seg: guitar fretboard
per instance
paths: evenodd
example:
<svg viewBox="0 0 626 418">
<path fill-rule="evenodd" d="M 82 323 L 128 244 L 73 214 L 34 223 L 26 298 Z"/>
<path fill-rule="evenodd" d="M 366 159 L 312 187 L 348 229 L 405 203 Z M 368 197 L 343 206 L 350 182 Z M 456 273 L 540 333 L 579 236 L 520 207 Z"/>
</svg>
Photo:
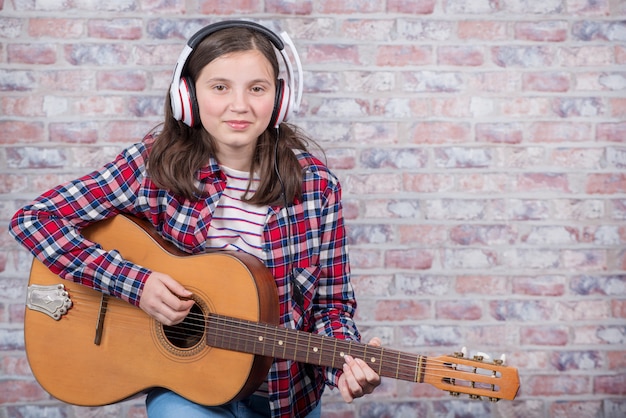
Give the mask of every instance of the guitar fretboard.
<svg viewBox="0 0 626 418">
<path fill-rule="evenodd" d="M 348 355 L 362 359 L 381 376 L 414 382 L 423 382 L 424 368 L 428 357 L 369 345 L 354 341 L 348 341 L 272 325 L 232 318 L 214 314 L 210 314 L 207 320 L 206 342 L 210 346 L 235 351 L 275 358 L 293 360 L 304 363 L 339 368 L 345 363 L 344 356 Z"/>
</svg>

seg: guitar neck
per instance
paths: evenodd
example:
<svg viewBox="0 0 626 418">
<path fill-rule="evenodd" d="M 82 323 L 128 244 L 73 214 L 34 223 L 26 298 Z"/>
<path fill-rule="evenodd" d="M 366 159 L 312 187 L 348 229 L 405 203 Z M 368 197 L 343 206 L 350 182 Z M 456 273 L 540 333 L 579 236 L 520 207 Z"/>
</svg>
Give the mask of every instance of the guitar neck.
<svg viewBox="0 0 626 418">
<path fill-rule="evenodd" d="M 369 345 L 354 341 L 348 341 L 277 326 L 210 314 L 208 318 L 208 327 L 206 339 L 208 345 L 229 350 L 323 366 L 331 367 L 340 369 L 345 362 L 344 355 L 364 359 L 380 376 L 415 382 L 423 382 L 424 371 L 427 357 Z"/>
</svg>

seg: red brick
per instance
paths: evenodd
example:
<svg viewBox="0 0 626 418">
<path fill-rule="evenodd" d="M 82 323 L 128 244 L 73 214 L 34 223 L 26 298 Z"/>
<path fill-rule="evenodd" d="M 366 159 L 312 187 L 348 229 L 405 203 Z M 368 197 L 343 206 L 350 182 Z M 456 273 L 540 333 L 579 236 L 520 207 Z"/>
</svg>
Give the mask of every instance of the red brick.
<svg viewBox="0 0 626 418">
<path fill-rule="evenodd" d="M 534 276 L 532 277 L 516 277 L 512 279 L 513 289 L 513 293 L 517 294 L 539 296 L 564 296 L 566 289 L 566 279 L 562 276 Z"/>
<path fill-rule="evenodd" d="M 438 64 L 443 65 L 466 66 L 480 66 L 484 64 L 484 52 L 482 48 L 469 46 L 465 47 L 450 46 L 448 47 L 442 47 L 437 50 L 438 58 Z"/>
<path fill-rule="evenodd" d="M 471 142 L 471 129 L 469 125 L 464 123 L 444 122 L 419 122 L 413 125 L 411 138 L 413 143 L 423 144 L 424 143 L 457 143 L 462 142 L 464 143 Z"/>
<path fill-rule="evenodd" d="M 516 242 L 518 235 L 517 231 L 513 227 L 506 225 L 490 225 L 486 226 L 474 225 L 460 225 L 451 228 L 449 240 L 454 243 L 461 245 L 486 245 L 490 246 L 512 244 Z"/>
<path fill-rule="evenodd" d="M 607 368 L 610 370 L 624 370 L 626 367 L 626 351 L 622 350 L 616 351 L 609 351 L 606 353 L 607 359 Z"/>
<path fill-rule="evenodd" d="M 263 12 L 263 3 L 255 0 L 199 0 L 199 9 L 202 14 L 209 15 L 213 14 L 216 15 L 228 15 L 240 13 L 259 13 Z"/>
<path fill-rule="evenodd" d="M 378 321 L 400 321 L 426 319 L 430 317 L 430 302 L 426 301 L 394 299 L 389 300 L 383 300 L 376 303 L 375 319 Z"/>
<path fill-rule="evenodd" d="M 626 142 L 626 122 L 622 122 L 618 123 L 604 123 L 598 124 L 597 129 L 597 141 L 619 142 L 621 143 Z"/>
<path fill-rule="evenodd" d="M 403 189 L 407 191 L 428 193 L 426 192 L 440 192 L 453 190 L 454 185 L 454 176 L 446 174 L 410 174 L 408 173 L 403 175 Z"/>
<path fill-rule="evenodd" d="M 18 174 L 14 174 L 9 175 L 0 173 L 0 193 L 6 193 L 4 194 L 15 193 L 23 193 L 27 191 L 27 185 L 28 187 L 26 175 Z"/>
<path fill-rule="evenodd" d="M 9 63 L 32 64 L 38 64 L 42 65 L 53 64 L 57 62 L 57 51 L 55 45 L 43 44 L 31 44 L 27 45 L 23 44 L 9 44 L 7 47 L 7 60 Z"/>
<path fill-rule="evenodd" d="M 0 404 L 7 404 L 21 402 L 35 402 L 49 399 L 49 395 L 34 381 L 18 380 L 0 380 Z"/>
<path fill-rule="evenodd" d="M 71 143 L 95 143 L 98 139 L 98 133 L 99 131 L 97 123 L 91 122 L 79 122 L 75 123 L 56 123 L 50 124 L 50 138 L 52 142 Z"/>
<path fill-rule="evenodd" d="M 482 307 L 480 303 L 473 301 L 438 301 L 435 305 L 436 319 L 455 320 L 477 320 L 481 319 L 483 315 L 482 311 Z"/>
<path fill-rule="evenodd" d="M 316 44 L 306 48 L 306 56 L 308 60 L 315 62 L 319 64 L 326 63 L 335 63 L 360 64 L 360 57 L 358 49 L 352 45 L 330 44 Z"/>
<path fill-rule="evenodd" d="M 432 48 L 427 46 L 405 45 L 386 45 L 377 48 L 375 61 L 378 66 L 382 66 L 401 67 L 411 65 L 425 65 L 433 61 L 432 53 Z"/>
<path fill-rule="evenodd" d="M 361 249 L 357 247 L 352 247 L 350 250 L 350 259 L 352 264 L 359 265 L 361 268 L 366 269 L 379 268 L 384 266 L 384 252 L 380 250 L 366 249 Z"/>
<path fill-rule="evenodd" d="M 100 90 L 111 90 L 134 91 L 141 91 L 146 89 L 147 81 L 147 75 L 145 71 L 137 70 L 133 71 L 102 71 L 97 74 L 97 88 Z"/>
<path fill-rule="evenodd" d="M 7 355 L 0 358 L 0 370 L 4 376 L 23 376 L 28 377 L 32 375 L 26 355 Z"/>
<path fill-rule="evenodd" d="M 94 38 L 112 39 L 135 40 L 140 39 L 143 34 L 143 23 L 141 19 L 94 19 L 88 21 L 87 27 L 88 31 L 88 36 Z"/>
<path fill-rule="evenodd" d="M 307 15 L 311 14 L 314 10 L 313 3 L 315 2 L 312 0 L 266 0 L 265 3 L 266 10 L 271 13 L 279 13 L 301 15 Z"/>
<path fill-rule="evenodd" d="M 556 73 L 552 72 L 551 73 L 541 72 L 539 73 L 527 73 L 523 74 L 523 89 L 530 91 L 555 92 L 565 92 L 569 90 L 571 86 L 571 77 L 568 73 L 560 72 Z"/>
<path fill-rule="evenodd" d="M 620 64 L 626 64 L 626 47 L 620 45 L 617 45 L 614 47 L 616 63 Z"/>
<path fill-rule="evenodd" d="M 101 117 L 105 115 L 113 116 L 128 113 L 128 109 L 127 97 L 119 96 L 112 96 L 102 95 L 92 96 L 86 95 L 74 100 L 75 112 L 83 116 L 90 116 Z M 140 136 L 142 137 L 146 134 Z"/>
<path fill-rule="evenodd" d="M 624 193 L 626 190 L 626 174 L 618 173 L 601 173 L 597 174 L 591 174 L 587 176 L 586 186 L 585 189 L 587 193 L 596 194 L 611 194 Z"/>
<path fill-rule="evenodd" d="M 465 39 L 470 40 L 474 39 L 492 41 L 502 40 L 507 39 L 507 23 L 500 21 L 465 20 L 458 21 L 458 37 L 461 39 Z"/>
<path fill-rule="evenodd" d="M 507 191 L 510 186 L 510 179 L 508 175 L 495 173 L 495 174 L 474 173 L 472 174 L 466 174 L 461 176 L 457 179 L 458 185 L 458 190 L 462 190 L 466 193 L 502 193 Z"/>
<path fill-rule="evenodd" d="M 549 42 L 562 42 L 567 39 L 568 31 L 568 22 L 564 21 L 543 21 L 541 22 L 523 22 L 515 24 L 515 39 L 530 41 Z"/>
<path fill-rule="evenodd" d="M 602 394 L 617 395 L 626 395 L 626 374 L 617 374 L 619 375 L 596 376 L 594 378 L 594 393 Z"/>
<path fill-rule="evenodd" d="M 46 37 L 62 39 L 76 39 L 85 35 L 84 30 L 84 20 L 80 19 L 52 18 L 43 17 L 41 18 L 33 18 L 28 21 L 28 34 L 34 38 L 44 38 Z"/>
<path fill-rule="evenodd" d="M 388 268 L 394 268 L 418 270 L 431 269 L 434 258 L 434 255 L 432 251 L 424 250 L 410 250 L 391 250 L 385 252 L 385 266 Z"/>
<path fill-rule="evenodd" d="M 610 115 L 616 117 L 625 117 L 626 115 L 626 98 L 612 98 L 610 99 L 609 100 L 609 106 L 611 110 Z"/>
<path fill-rule="evenodd" d="M 436 0 L 387 0 L 387 12 L 396 13 L 419 14 L 432 14 L 434 11 L 436 3 Z"/>
<path fill-rule="evenodd" d="M 567 0 L 567 8 L 570 13 L 592 16 L 605 16 L 611 14 L 611 7 L 610 0 Z"/>
<path fill-rule="evenodd" d="M 613 300 L 612 302 L 611 300 L 612 309 L 612 313 L 613 317 L 617 318 L 626 319 L 626 300 Z"/>
<path fill-rule="evenodd" d="M 566 193 L 570 193 L 569 179 L 566 175 L 555 173 L 556 174 L 544 173 L 530 173 L 518 176 L 517 183 L 517 191 L 525 192 L 532 191 L 556 191 Z"/>
<path fill-rule="evenodd" d="M 538 122 L 531 125 L 528 133 L 530 142 L 544 142 L 548 143 L 559 142 L 566 142 L 589 141 L 593 140 L 593 133 L 590 124 L 573 122 L 564 123 L 556 122 Z"/>
<path fill-rule="evenodd" d="M 327 159 L 327 163 L 330 168 L 334 170 L 343 169 L 354 169 L 356 166 L 356 152 L 352 149 L 331 149 L 326 152 Z"/>
<path fill-rule="evenodd" d="M 447 230 L 444 226 L 430 225 L 399 225 L 398 230 L 399 242 L 402 244 L 437 246 L 443 245 L 447 240 Z"/>
<path fill-rule="evenodd" d="M 550 417 L 555 418 L 592 417 L 598 417 L 603 415 L 603 407 L 601 401 L 563 401 L 553 403 L 550 407 Z"/>
<path fill-rule="evenodd" d="M 455 291 L 463 295 L 467 294 L 488 295 L 501 295 L 509 293 L 509 279 L 506 277 L 495 276 L 467 275 L 461 275 L 457 277 Z"/>
<path fill-rule="evenodd" d="M 526 395 L 533 395 L 545 397 L 550 396 L 568 395 L 568 396 L 588 394 L 592 393 L 590 377 L 586 376 L 569 375 L 557 376 L 546 376 L 536 375 L 526 378 L 524 386 Z"/>
<path fill-rule="evenodd" d="M 557 326 L 535 326 L 531 327 L 527 326 L 521 329 L 521 343 L 525 345 L 536 345 L 559 346 L 565 346 L 569 341 L 569 333 L 567 327 Z"/>
<path fill-rule="evenodd" d="M 44 140 L 45 136 L 42 122 L 37 122 L 6 121 L 0 121 L 0 143 L 6 144 L 10 144 L 30 142 L 39 142 Z"/>
<path fill-rule="evenodd" d="M 144 137 L 147 133 L 151 131 L 154 126 L 154 123 L 147 121 L 116 121 L 114 122 L 110 122 L 106 124 L 100 133 L 100 138 L 111 143 L 133 143 Z"/>
<path fill-rule="evenodd" d="M 43 109 L 43 97 L 30 95 L 26 97 L 10 97 L 8 96 L 0 97 L 0 114 L 7 116 L 24 116 L 28 117 L 45 116 L 45 113 Z"/>
<path fill-rule="evenodd" d="M 494 124 L 480 123 L 476 125 L 476 140 L 480 142 L 500 143 L 511 144 L 518 144 L 523 141 L 524 131 L 522 124 L 514 123 L 502 123 Z"/>
</svg>

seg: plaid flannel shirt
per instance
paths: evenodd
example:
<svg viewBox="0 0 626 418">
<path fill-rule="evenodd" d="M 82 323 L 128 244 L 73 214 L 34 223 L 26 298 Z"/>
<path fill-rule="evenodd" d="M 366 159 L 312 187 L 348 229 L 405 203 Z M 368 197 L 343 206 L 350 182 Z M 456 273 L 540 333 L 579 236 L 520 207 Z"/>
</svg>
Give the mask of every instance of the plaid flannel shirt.
<svg viewBox="0 0 626 418">
<path fill-rule="evenodd" d="M 126 149 L 113 161 L 101 169 L 50 190 L 17 212 L 11 221 L 10 232 L 52 271 L 63 278 L 77 282 L 138 305 L 144 282 L 152 271 L 126 261 L 115 251 L 106 252 L 80 234 L 81 227 L 123 212 L 149 220 L 163 237 L 187 253 L 201 253 L 207 249 L 206 235 L 213 211 L 225 186 L 226 178 L 214 159 L 197 173 L 197 180 L 206 191 L 206 197 L 195 202 L 182 198 L 157 187 L 146 174 L 146 165 L 151 137 Z M 351 284 L 341 201 L 341 189 L 337 178 L 317 159 L 305 152 L 296 152 L 304 172 L 303 197 L 287 208 L 270 206 L 263 232 L 264 262 L 275 278 L 279 294 L 281 324 L 286 327 L 332 336 L 341 339 L 361 340 L 352 318 L 356 305 Z M 273 418 L 304 417 L 319 402 L 325 383 L 335 387 L 341 370 L 308 366 L 293 361 L 275 359 L 268 375 L 270 403 Z"/>
</svg>

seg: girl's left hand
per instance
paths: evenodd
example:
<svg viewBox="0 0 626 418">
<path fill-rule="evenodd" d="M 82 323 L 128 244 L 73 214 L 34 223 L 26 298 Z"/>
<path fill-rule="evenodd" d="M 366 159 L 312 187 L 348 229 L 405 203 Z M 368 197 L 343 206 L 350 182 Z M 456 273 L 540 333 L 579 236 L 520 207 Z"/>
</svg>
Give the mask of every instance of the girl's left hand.
<svg viewBox="0 0 626 418">
<path fill-rule="evenodd" d="M 345 402 L 350 403 L 356 398 L 372 393 L 375 388 L 381 384 L 381 378 L 364 360 L 346 355 L 344 358 L 345 362 L 343 369 L 343 374 L 339 377 L 338 384 L 338 388 Z M 374 337 L 368 344 L 374 346 L 381 346 L 381 339 Z"/>
</svg>

